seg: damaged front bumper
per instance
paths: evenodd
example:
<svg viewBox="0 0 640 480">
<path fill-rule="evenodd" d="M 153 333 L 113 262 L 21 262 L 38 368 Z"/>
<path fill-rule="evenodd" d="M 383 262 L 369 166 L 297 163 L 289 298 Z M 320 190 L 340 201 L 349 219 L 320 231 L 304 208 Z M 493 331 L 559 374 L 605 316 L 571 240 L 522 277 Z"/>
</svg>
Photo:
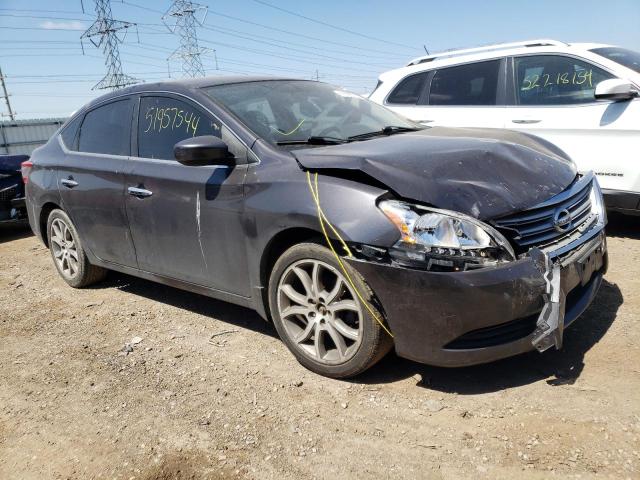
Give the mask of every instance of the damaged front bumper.
<svg viewBox="0 0 640 480">
<path fill-rule="evenodd" d="M 485 363 L 533 350 L 543 351 L 553 346 L 561 348 L 564 329 L 580 316 L 595 297 L 607 267 L 606 239 L 602 228 L 581 238 L 577 245 L 553 251 L 534 249 L 520 259 L 497 266 L 461 272 L 434 272 L 412 269 L 388 263 L 380 263 L 352 258 L 346 259 L 368 282 L 378 298 L 394 337 L 395 348 L 399 356 L 432 365 L 454 367 Z"/>
</svg>

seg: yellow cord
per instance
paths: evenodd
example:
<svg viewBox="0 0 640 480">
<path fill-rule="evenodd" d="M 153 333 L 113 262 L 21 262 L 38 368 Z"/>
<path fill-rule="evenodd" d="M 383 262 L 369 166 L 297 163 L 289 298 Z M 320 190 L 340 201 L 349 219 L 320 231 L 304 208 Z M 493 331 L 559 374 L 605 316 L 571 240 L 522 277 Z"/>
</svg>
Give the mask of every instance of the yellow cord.
<svg viewBox="0 0 640 480">
<path fill-rule="evenodd" d="M 346 252 L 349 257 L 354 257 L 341 236 L 326 217 L 320 205 L 318 182 L 318 176 L 317 171 L 314 176 L 315 191 L 311 181 L 311 176 L 309 171 L 307 171 L 307 181 L 318 211 L 318 217 L 320 225 L 326 241 L 351 286 L 359 299 L 373 317 L 380 325 L 384 329 L 387 334 L 393 338 L 393 335 L 376 313 L 373 310 L 357 288 L 341 258 L 335 249 L 329 237 L 325 226 L 325 222 L 331 229 L 341 243 Z"/>
<path fill-rule="evenodd" d="M 305 121 L 305 119 L 302 119 L 299 123 L 294 129 L 287 133 L 284 132 L 279 129 L 271 127 L 269 128 L 271 128 L 281 135 L 286 136 L 288 136 L 296 132 L 302 125 Z"/>
</svg>

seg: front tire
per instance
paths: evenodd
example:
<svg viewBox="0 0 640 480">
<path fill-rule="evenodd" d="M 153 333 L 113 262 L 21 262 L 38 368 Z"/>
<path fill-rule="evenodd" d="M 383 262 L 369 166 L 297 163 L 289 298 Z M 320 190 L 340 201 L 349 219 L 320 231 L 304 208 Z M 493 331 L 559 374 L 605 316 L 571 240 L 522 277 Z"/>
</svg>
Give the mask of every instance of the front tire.
<svg viewBox="0 0 640 480">
<path fill-rule="evenodd" d="M 83 288 L 102 280 L 107 273 L 106 269 L 91 264 L 86 255 L 76 229 L 71 220 L 63 210 L 55 209 L 49 215 L 47 224 L 48 242 L 53 261 L 59 274 L 67 284 L 75 288 Z"/>
<path fill-rule="evenodd" d="M 374 302 L 373 294 L 361 275 L 345 263 L 345 267 L 357 290 L 365 301 L 366 305 L 362 302 L 330 250 L 317 244 L 303 243 L 290 248 L 278 259 L 271 273 L 269 284 L 269 301 L 272 318 L 280 337 L 301 364 L 313 372 L 332 378 L 345 378 L 358 375 L 379 361 L 392 348 L 392 339 L 370 312 L 369 307 L 380 320 L 384 318 Z"/>
</svg>

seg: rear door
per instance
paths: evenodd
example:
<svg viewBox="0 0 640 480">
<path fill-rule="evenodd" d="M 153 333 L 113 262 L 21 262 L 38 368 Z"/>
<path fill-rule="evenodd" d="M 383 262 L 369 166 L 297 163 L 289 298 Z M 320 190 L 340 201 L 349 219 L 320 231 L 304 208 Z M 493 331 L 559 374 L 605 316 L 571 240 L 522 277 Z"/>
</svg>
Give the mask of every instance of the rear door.
<svg viewBox="0 0 640 480">
<path fill-rule="evenodd" d="M 247 166 L 247 149 L 209 112 L 184 97 L 170 94 L 148 94 L 140 97 L 136 115 L 137 155 L 131 162 L 127 177 L 126 207 L 140 269 L 160 275 L 243 295 L 248 295 L 247 268 L 241 217 L 243 201 L 243 184 Z M 202 135 L 213 135 L 223 138 L 236 158 L 237 166 L 183 166 L 174 159 L 173 148 L 176 143 L 187 138 Z"/>
<path fill-rule="evenodd" d="M 400 82 L 387 98 L 386 103 L 389 107 L 415 121 L 431 126 L 481 127 L 490 128 L 502 128 L 504 104 L 506 60 L 502 59 L 490 60 L 448 67 L 412 75 Z"/>
<path fill-rule="evenodd" d="M 598 82 L 616 77 L 612 73 L 583 59 L 566 55 L 546 54 L 514 57 L 511 61 L 510 69 L 512 73 L 510 106 L 506 108 L 505 127 L 538 135 L 560 147 L 574 160 L 581 171 L 595 170 L 602 188 L 617 190 L 633 190 L 633 186 L 640 184 L 640 175 L 636 153 L 640 144 L 640 99 L 620 102 L 596 101 L 594 94 Z"/>
<path fill-rule="evenodd" d="M 65 128 L 60 137 L 66 155 L 58 171 L 58 186 L 62 200 L 62 206 L 74 223 L 85 247 L 101 260 L 131 267 L 136 267 L 136 258 L 132 240 L 128 227 L 124 203 L 124 169 L 130 152 L 133 98 L 125 97 L 100 105 L 74 120 Z"/>
</svg>

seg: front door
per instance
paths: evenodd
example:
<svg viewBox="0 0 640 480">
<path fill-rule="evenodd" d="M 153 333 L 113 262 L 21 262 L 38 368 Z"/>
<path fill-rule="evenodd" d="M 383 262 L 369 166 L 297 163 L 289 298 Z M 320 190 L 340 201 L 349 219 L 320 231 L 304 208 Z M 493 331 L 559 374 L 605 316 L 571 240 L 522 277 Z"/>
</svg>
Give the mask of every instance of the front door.
<svg viewBox="0 0 640 480">
<path fill-rule="evenodd" d="M 638 172 L 636 154 L 640 140 L 640 99 L 620 102 L 596 101 L 594 93 L 598 83 L 616 76 L 584 60 L 569 56 L 549 55 L 516 56 L 513 60 L 514 105 L 506 109 L 505 128 L 527 132 L 541 137 L 557 145 L 575 161 L 580 171 L 595 170 L 602 188 L 616 190 L 633 190 L 634 186 L 640 184 L 640 176 Z"/>
<path fill-rule="evenodd" d="M 243 183 L 247 168 L 246 151 L 242 145 L 238 145 L 220 122 L 203 109 L 182 97 L 167 95 L 141 95 L 137 117 L 137 157 L 133 158 L 127 174 L 126 210 L 136 249 L 139 268 L 152 273 L 241 295 L 249 295 L 246 260 L 241 220 L 243 200 Z M 223 138 L 238 161 L 236 166 L 183 166 L 174 159 L 173 146 L 186 138 L 202 135 L 215 135 Z"/>
<path fill-rule="evenodd" d="M 130 151 L 133 98 L 125 98 L 106 103 L 91 110 L 83 117 L 79 117 L 66 127 L 62 135 L 65 148 L 65 157 L 58 170 L 58 186 L 62 200 L 62 206 L 72 220 L 85 247 L 98 258 L 104 261 L 132 267 L 137 266 L 133 242 L 129 231 L 124 202 L 124 171 Z"/>
</svg>

